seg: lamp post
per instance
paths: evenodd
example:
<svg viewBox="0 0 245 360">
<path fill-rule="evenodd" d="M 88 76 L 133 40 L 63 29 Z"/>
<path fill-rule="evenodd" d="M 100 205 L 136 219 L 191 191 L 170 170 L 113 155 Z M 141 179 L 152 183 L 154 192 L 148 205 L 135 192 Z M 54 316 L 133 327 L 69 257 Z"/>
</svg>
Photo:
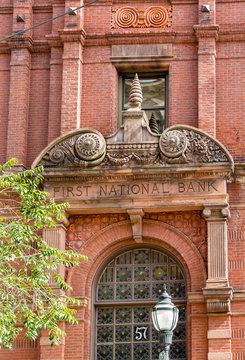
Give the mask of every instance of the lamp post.
<svg viewBox="0 0 245 360">
<path fill-rule="evenodd" d="M 160 297 L 160 300 L 156 306 L 152 310 L 152 316 L 153 324 L 155 328 L 160 334 L 160 343 L 164 345 L 164 349 L 159 356 L 159 360 L 169 360 L 169 350 L 172 343 L 173 330 L 175 329 L 178 321 L 179 310 L 171 301 L 171 296 L 167 292 L 166 288 L 166 284 L 164 284 L 164 291 Z"/>
</svg>

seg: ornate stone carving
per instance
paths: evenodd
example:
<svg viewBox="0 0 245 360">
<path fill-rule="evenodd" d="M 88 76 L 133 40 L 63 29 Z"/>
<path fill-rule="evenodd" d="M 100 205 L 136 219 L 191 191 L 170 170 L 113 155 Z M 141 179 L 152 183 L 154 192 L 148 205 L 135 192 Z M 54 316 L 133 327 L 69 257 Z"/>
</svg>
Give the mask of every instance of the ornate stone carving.
<svg viewBox="0 0 245 360">
<path fill-rule="evenodd" d="M 78 155 L 80 157 L 83 159 L 88 161 L 93 160 L 100 158 L 103 154 L 105 150 L 105 142 L 103 137 L 95 133 L 88 132 L 78 137 L 75 143 L 75 148 Z"/>
<path fill-rule="evenodd" d="M 98 131 L 89 129 L 82 129 L 76 132 L 73 136 L 65 136 L 63 141 L 61 141 L 56 144 L 49 149 L 42 158 L 38 165 L 42 165 L 45 167 L 80 167 L 84 168 L 90 166 L 95 166 L 101 163 L 105 157 L 106 149 L 106 145 L 105 140 L 101 134 Z"/>
<path fill-rule="evenodd" d="M 159 134 L 158 126 L 157 124 L 157 120 L 154 114 L 155 113 L 152 113 L 151 118 L 149 120 L 149 126 L 152 132 L 156 134 Z"/>
<path fill-rule="evenodd" d="M 114 20 L 116 25 L 119 27 L 123 28 L 136 27 L 138 22 L 138 13 L 136 9 L 128 6 L 129 7 L 123 7 L 117 10 L 115 14 Z"/>
<path fill-rule="evenodd" d="M 143 137 L 147 139 L 149 133 L 151 141 L 133 142 L 127 141 L 127 137 L 125 137 L 125 124 L 120 128 L 116 134 L 105 139 L 98 131 L 89 129 L 81 129 L 62 137 L 51 144 L 43 151 L 32 166 L 42 165 L 47 168 L 55 167 L 56 168 L 79 167 L 83 168 L 95 166 L 99 166 L 104 168 L 113 167 L 147 167 L 151 166 L 158 167 L 163 167 L 167 164 L 201 164 L 228 163 L 232 165 L 233 162 L 228 152 L 214 139 L 200 130 L 190 127 L 180 126 L 176 126 L 166 129 L 161 136 L 154 134 L 150 131 L 149 125 L 142 118 L 139 125 L 144 133 Z M 141 93 L 138 88 L 138 79 L 136 76 L 135 80 L 134 89 L 131 93 L 131 108 L 126 111 L 129 117 L 134 115 L 137 111 L 133 111 L 133 106 L 139 112 L 143 112 L 139 109 L 141 98 Z M 226 216 L 226 209 L 223 210 L 222 216 Z M 126 126 L 131 127 L 130 121 Z M 137 134 L 137 127 L 135 131 Z"/>
<path fill-rule="evenodd" d="M 136 73 L 133 81 L 132 84 L 129 95 L 129 100 L 130 106 L 132 109 L 139 108 L 140 110 L 143 99 L 142 90 L 137 73 Z"/>
<path fill-rule="evenodd" d="M 195 130 L 191 128 L 188 129 L 184 127 L 182 128 L 172 127 L 164 131 L 160 138 L 159 144 L 161 151 L 164 156 L 162 158 L 163 162 L 172 163 L 212 163 L 227 162 L 230 160 L 220 145 L 216 143 L 213 139 L 200 132 Z"/>
<path fill-rule="evenodd" d="M 153 6 L 146 8 L 137 8 L 129 6 L 113 9 L 112 14 L 112 28 L 138 28 L 149 27 L 160 28 L 167 27 L 171 26 L 171 20 L 172 10 L 170 6 L 165 7 L 161 6 Z"/>
<path fill-rule="evenodd" d="M 170 130 L 172 131 L 165 130 L 161 136 L 160 138 L 159 145 L 161 150 L 165 156 L 170 157 L 178 157 L 182 155 L 185 151 L 187 147 L 187 138 L 184 132 L 182 132 L 178 130 Z"/>
<path fill-rule="evenodd" d="M 169 20 L 169 16 L 168 11 L 167 9 L 161 6 L 153 6 L 146 9 L 145 14 L 145 22 L 148 28 L 149 27 L 161 27 L 166 26 Z"/>
</svg>

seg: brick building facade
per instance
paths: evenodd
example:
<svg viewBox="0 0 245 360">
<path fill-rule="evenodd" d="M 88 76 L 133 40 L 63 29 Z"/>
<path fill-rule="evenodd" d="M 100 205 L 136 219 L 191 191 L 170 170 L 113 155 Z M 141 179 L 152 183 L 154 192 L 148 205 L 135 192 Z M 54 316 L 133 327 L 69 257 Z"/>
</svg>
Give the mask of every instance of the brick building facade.
<svg viewBox="0 0 245 360">
<path fill-rule="evenodd" d="M 67 336 L 61 346 L 51 348 L 45 332 L 36 343 L 20 338 L 14 345 L 14 350 L 1 350 L 0 359 L 81 360 L 156 360 L 160 350 L 157 337 L 152 328 L 149 309 L 156 303 L 165 283 L 181 314 L 171 350 L 171 359 L 216 360 L 245 360 L 245 203 L 243 197 L 245 193 L 245 130 L 244 126 L 245 104 L 245 1 L 241 0 L 156 0 L 99 0 L 75 14 L 65 16 L 8 40 L 0 42 L 0 72 L 1 86 L 0 109 L 0 163 L 12 157 L 18 158 L 20 169 L 43 164 L 45 169 L 45 187 L 57 201 L 70 201 L 66 222 L 53 230 L 45 230 L 44 236 L 51 245 L 75 249 L 88 256 L 88 261 L 64 276 L 73 288 L 73 295 L 83 300 L 83 306 L 78 308 L 77 317 L 80 321 L 78 326 L 64 325 Z M 5 0 L 0 3 L 0 32 L 3 37 L 41 22 L 82 4 L 79 0 Z"/>
</svg>

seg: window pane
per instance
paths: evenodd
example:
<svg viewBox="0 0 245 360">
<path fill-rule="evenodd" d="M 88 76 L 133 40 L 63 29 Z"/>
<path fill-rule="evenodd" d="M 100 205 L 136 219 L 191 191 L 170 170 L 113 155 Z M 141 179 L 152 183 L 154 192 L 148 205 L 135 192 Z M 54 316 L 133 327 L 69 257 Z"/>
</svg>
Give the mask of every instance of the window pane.
<svg viewBox="0 0 245 360">
<path fill-rule="evenodd" d="M 143 99 L 142 108 L 145 109 L 143 108 L 165 107 L 165 78 L 151 78 L 153 79 L 148 79 L 140 80 L 141 85 L 143 94 Z M 124 103 L 123 105 L 124 109 L 129 107 L 129 94 L 132 82 L 132 79 L 125 79 L 124 94 Z"/>
</svg>

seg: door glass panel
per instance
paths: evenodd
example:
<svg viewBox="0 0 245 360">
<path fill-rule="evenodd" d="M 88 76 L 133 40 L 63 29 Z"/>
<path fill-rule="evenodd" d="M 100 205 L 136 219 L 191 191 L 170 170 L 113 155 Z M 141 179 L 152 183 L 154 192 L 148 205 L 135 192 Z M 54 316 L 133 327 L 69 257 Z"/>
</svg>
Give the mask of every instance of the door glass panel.
<svg viewBox="0 0 245 360">
<path fill-rule="evenodd" d="M 180 267 L 172 258 L 165 254 L 155 250 L 143 248 L 129 251 L 119 256 L 106 267 L 101 275 L 97 288 L 96 311 L 96 360 L 158 360 L 160 351 L 162 351 L 162 347 L 159 343 L 159 335 L 153 326 L 151 316 L 151 310 L 153 305 L 158 302 L 159 298 L 163 291 L 163 285 L 167 284 L 167 290 L 171 295 L 175 303 L 179 308 L 179 321 L 173 336 L 173 343 L 171 347 L 171 360 L 187 359 L 186 350 L 186 286 L 184 276 Z"/>
</svg>

